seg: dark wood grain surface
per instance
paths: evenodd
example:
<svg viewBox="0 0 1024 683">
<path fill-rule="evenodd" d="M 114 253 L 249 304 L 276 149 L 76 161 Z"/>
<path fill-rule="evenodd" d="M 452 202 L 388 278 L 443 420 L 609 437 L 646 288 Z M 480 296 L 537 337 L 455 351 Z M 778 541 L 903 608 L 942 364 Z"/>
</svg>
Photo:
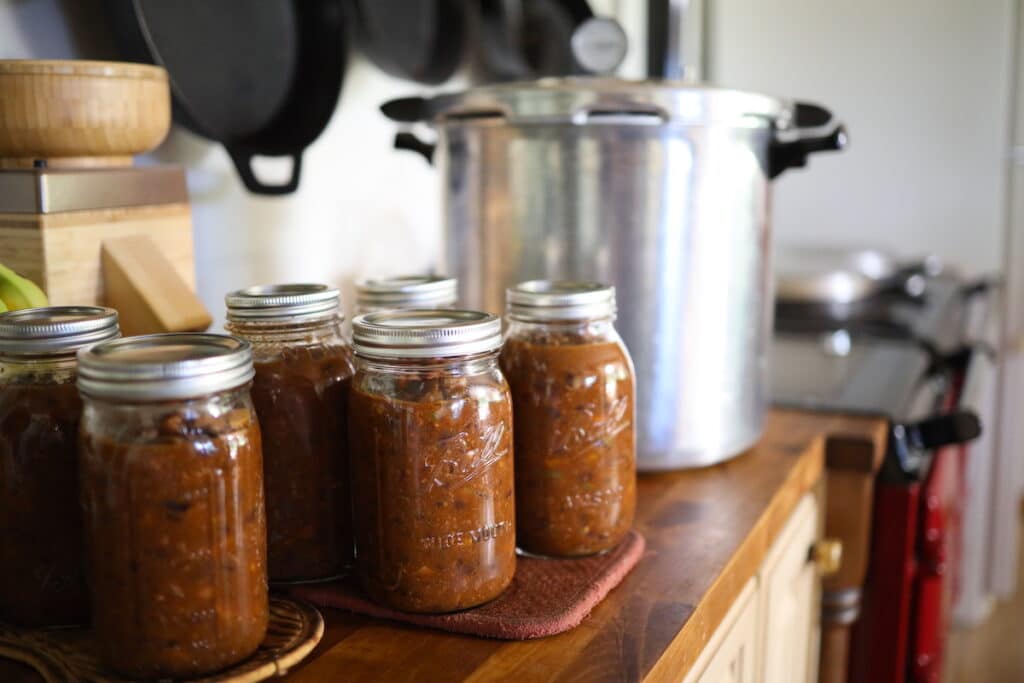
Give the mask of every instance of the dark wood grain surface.
<svg viewBox="0 0 1024 683">
<path fill-rule="evenodd" d="M 549 681 L 679 681 L 691 666 L 747 580 L 756 573 L 768 549 L 801 497 L 823 477 L 824 438 L 838 419 L 788 411 L 772 411 L 760 444 L 732 461 L 703 470 L 640 476 L 637 526 L 647 538 L 647 552 L 633 571 L 579 627 L 564 634 L 536 641 L 507 642 L 436 632 L 326 609 L 327 632 L 312 656 L 283 679 L 291 683 L 319 683 L 331 681 Z M 18 683 L 39 680 L 0 661 L 0 680 Z"/>
</svg>

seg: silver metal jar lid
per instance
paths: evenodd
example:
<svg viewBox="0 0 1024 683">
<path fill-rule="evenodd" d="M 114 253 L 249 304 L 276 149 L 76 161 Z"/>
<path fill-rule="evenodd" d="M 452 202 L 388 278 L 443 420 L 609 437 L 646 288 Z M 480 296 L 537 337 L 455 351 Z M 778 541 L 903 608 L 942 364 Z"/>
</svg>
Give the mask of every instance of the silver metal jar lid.
<svg viewBox="0 0 1024 683">
<path fill-rule="evenodd" d="M 79 364 L 78 387 L 82 393 L 95 397 L 143 401 L 193 398 L 239 387 L 250 381 L 254 376 L 251 347 L 247 342 L 227 335 L 191 333 L 166 333 L 126 338 L 104 342 L 82 350 L 78 354 Z"/>
<path fill-rule="evenodd" d="M 374 310 L 420 308 L 435 308 L 455 305 L 457 298 L 457 279 L 441 276 L 401 276 L 391 278 L 366 280 L 356 284 L 357 300 L 357 307 L 363 310 Z"/>
<path fill-rule="evenodd" d="M 254 286 L 232 292 L 226 295 L 227 319 L 231 321 L 291 322 L 309 321 L 340 316 L 340 300 L 338 290 L 323 284 L 275 284 Z"/>
<path fill-rule="evenodd" d="M 71 354 L 88 345 L 119 336 L 118 312 L 110 308 L 87 306 L 51 306 L 26 309 L 0 314 L 0 355 L 38 355 Z"/>
<path fill-rule="evenodd" d="M 356 354 L 364 357 L 388 359 L 450 357 L 474 355 L 498 350 L 502 342 L 500 319 L 490 314 L 474 311 L 436 309 L 432 310 L 397 310 L 369 313 L 357 316 L 353 322 L 353 346 Z"/>
<path fill-rule="evenodd" d="M 525 321 L 573 321 L 613 317 L 616 312 L 615 288 L 611 286 L 593 282 L 558 281 L 537 280 L 521 283 L 507 290 L 507 314 L 510 319 Z"/>
</svg>

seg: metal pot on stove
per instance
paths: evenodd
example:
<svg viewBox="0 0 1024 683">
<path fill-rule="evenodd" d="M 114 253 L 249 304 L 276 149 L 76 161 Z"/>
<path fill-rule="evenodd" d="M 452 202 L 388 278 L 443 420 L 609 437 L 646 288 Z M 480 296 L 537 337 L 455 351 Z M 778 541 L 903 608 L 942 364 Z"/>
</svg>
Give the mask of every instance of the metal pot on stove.
<svg viewBox="0 0 1024 683">
<path fill-rule="evenodd" d="M 774 267 L 776 274 L 775 296 L 777 304 L 800 312 L 800 307 L 831 307 L 836 316 L 848 315 L 858 303 L 881 296 L 895 294 L 913 299 L 923 296 L 926 278 L 941 275 L 944 265 L 935 255 L 919 259 L 903 260 L 891 253 L 877 249 L 819 245 L 815 246 L 781 246 L 776 250 Z"/>
<path fill-rule="evenodd" d="M 846 130 L 824 108 L 755 94 L 683 83 L 584 79 L 559 79 L 481 87 L 460 94 L 393 100 L 381 108 L 392 119 L 407 123 L 429 123 L 437 132 L 436 146 L 403 131 L 396 138 L 396 147 L 418 151 L 435 162 L 442 179 L 447 271 L 459 279 L 463 305 L 501 313 L 506 286 L 530 279 L 585 279 L 615 284 L 619 301 L 618 326 L 634 358 L 637 374 L 638 466 L 646 471 L 710 465 L 738 454 L 759 439 L 766 407 L 766 349 L 771 327 L 770 239 L 770 181 L 790 167 L 803 166 L 809 153 L 843 148 Z"/>
</svg>

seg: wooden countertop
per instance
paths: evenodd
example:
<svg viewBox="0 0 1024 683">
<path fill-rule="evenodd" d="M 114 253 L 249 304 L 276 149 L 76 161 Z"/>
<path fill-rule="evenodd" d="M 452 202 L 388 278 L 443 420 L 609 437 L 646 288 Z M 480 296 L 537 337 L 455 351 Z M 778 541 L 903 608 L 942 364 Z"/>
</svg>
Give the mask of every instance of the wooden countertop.
<svg viewBox="0 0 1024 683">
<path fill-rule="evenodd" d="M 309 659 L 282 679 L 291 683 L 317 683 L 341 680 L 375 681 L 418 680 L 435 682 L 505 680 L 678 681 L 699 655 L 744 584 L 756 573 L 767 551 L 801 497 L 823 477 L 825 436 L 838 419 L 788 411 L 771 411 L 762 441 L 747 453 L 722 465 L 695 471 L 640 476 L 637 526 L 647 538 L 647 550 L 635 569 L 581 625 L 570 632 L 540 640 L 517 642 L 490 640 L 421 629 L 326 609 L 326 636 Z M 0 659 L 0 681 L 39 680 L 17 675 Z"/>
</svg>

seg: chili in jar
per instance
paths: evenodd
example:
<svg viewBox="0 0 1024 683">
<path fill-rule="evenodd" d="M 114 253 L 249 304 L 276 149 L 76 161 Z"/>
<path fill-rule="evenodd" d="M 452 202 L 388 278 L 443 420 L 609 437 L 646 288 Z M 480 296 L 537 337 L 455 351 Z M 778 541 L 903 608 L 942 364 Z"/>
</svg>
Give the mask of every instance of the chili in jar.
<svg viewBox="0 0 1024 683">
<path fill-rule="evenodd" d="M 353 547 L 348 470 L 348 398 L 354 369 L 350 347 L 342 336 L 339 291 L 320 284 L 293 284 L 252 287 L 227 295 L 227 330 L 252 344 L 255 369 L 252 396 L 261 428 L 268 537 L 267 550 L 270 581 L 305 581 L 334 577 L 353 562 Z"/>
<path fill-rule="evenodd" d="M 78 434 L 82 405 L 75 384 L 77 369 L 76 352 L 85 345 L 118 336 L 118 314 L 110 308 L 61 306 L 27 309 L 0 315 L 0 619 L 28 626 L 63 626 L 87 623 L 89 611 L 78 487 Z"/>
<path fill-rule="evenodd" d="M 628 353 L 614 327 L 615 305 L 614 288 L 597 284 L 537 281 L 524 283 L 508 291 L 507 332 L 500 363 L 512 390 L 515 426 L 517 542 L 524 551 L 551 557 L 583 556 L 609 550 L 623 538 L 632 525 L 636 501 L 636 457 L 634 369 Z"/>
<path fill-rule="evenodd" d="M 92 625 L 100 656 L 116 671 L 131 678 L 196 677 L 229 666 L 251 655 L 263 639 L 268 621 L 266 546 L 260 432 L 249 393 L 253 370 L 249 343 L 231 337 L 206 334 L 159 334 L 101 343 L 80 352 L 78 385 L 85 403 L 81 427 L 81 487 L 93 611 Z"/>
<path fill-rule="evenodd" d="M 497 597 L 512 581 L 516 563 L 511 401 L 508 388 L 496 361 L 501 342 L 500 321 L 492 315 L 463 311 L 382 311 L 357 317 L 354 322 L 356 369 L 351 400 L 350 425 L 357 571 L 363 587 L 374 600 L 403 611 L 443 613 L 473 607 Z"/>
</svg>

